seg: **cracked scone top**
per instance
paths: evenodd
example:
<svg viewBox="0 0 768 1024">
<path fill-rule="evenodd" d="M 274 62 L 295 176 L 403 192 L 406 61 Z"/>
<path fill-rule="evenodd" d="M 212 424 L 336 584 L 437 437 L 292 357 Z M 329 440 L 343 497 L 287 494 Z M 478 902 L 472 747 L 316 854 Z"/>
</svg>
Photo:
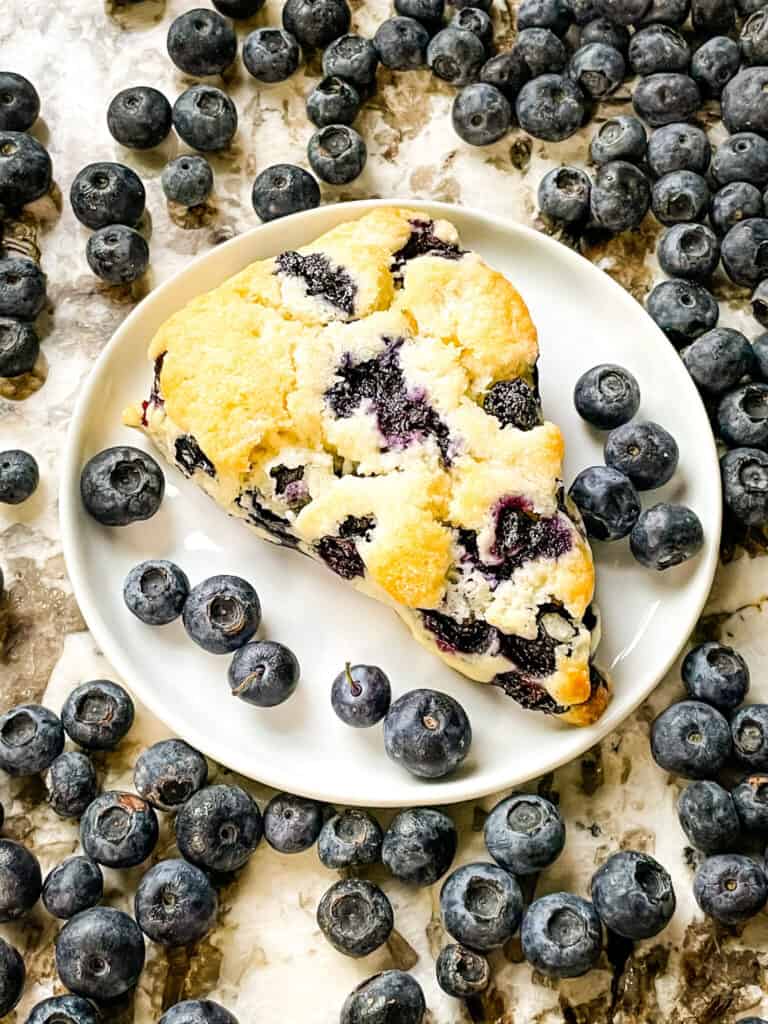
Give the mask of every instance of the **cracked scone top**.
<svg viewBox="0 0 768 1024">
<path fill-rule="evenodd" d="M 380 208 L 358 219 L 343 223 L 301 250 L 254 263 L 219 287 L 191 301 L 163 325 L 149 346 L 156 373 L 149 399 L 126 413 L 126 422 L 145 430 L 162 452 L 229 512 L 248 522 L 264 538 L 303 550 L 360 590 L 394 607 L 419 641 L 464 675 L 499 686 L 519 703 L 583 725 L 595 720 L 608 704 L 608 686 L 590 662 L 597 622 L 590 607 L 595 579 L 591 554 L 576 513 L 565 502 L 561 481 L 563 442 L 559 428 L 541 419 L 536 381 L 537 338 L 528 310 L 514 287 L 473 253 L 462 250 L 454 225 L 402 209 Z"/>
</svg>

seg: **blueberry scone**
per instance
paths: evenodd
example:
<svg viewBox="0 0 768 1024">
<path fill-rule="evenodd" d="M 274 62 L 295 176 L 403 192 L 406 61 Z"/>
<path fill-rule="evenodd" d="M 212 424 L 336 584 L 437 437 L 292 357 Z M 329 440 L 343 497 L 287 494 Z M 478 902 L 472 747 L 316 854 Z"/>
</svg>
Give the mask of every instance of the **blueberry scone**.
<svg viewBox="0 0 768 1024">
<path fill-rule="evenodd" d="M 518 703 L 580 725 L 595 721 L 609 701 L 608 685 L 591 663 L 598 625 L 591 607 L 594 583 L 593 559 L 577 514 L 565 497 L 561 483 L 563 442 L 559 429 L 542 418 L 536 376 L 537 338 L 528 310 L 514 287 L 475 253 L 463 250 L 454 225 L 402 209 L 382 208 L 342 224 L 304 248 L 254 263 L 219 287 L 193 300 L 164 324 L 150 344 L 155 376 L 148 399 L 126 413 L 126 422 L 144 430 L 169 461 L 191 477 L 230 514 L 244 520 L 264 539 L 302 550 L 361 591 L 395 608 L 418 641 L 464 675 L 499 687 Z"/>
</svg>

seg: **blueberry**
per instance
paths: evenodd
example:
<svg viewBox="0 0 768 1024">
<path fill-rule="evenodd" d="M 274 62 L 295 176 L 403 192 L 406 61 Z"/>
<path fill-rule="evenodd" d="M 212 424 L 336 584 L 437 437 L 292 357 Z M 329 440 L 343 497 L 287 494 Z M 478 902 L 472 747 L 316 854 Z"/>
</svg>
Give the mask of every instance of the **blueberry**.
<svg viewBox="0 0 768 1024">
<path fill-rule="evenodd" d="M 481 9 L 486 13 L 490 14 L 492 6 L 493 0 L 447 0 L 447 3 L 455 10 L 459 10 L 466 7 L 473 7 Z"/>
<path fill-rule="evenodd" d="M 521 0 L 517 10 L 517 27 L 519 31 L 528 28 L 545 28 L 550 30 L 560 37 L 565 35 L 572 21 L 572 14 L 566 0 Z"/>
<path fill-rule="evenodd" d="M 527 431 L 541 424 L 542 420 L 541 404 L 537 391 L 522 378 L 515 378 L 508 380 L 498 381 L 490 387 L 483 401 L 483 409 L 487 414 L 495 417 L 503 427 L 511 425 L 520 430 Z M 559 209 L 567 206 L 567 193 L 569 186 L 567 174 L 561 173 L 560 181 L 558 197 L 562 205 Z M 543 202 L 550 208 L 546 211 L 542 204 L 542 212 L 548 213 L 556 204 L 550 188 L 543 186 L 547 195 Z M 559 168 L 560 172 L 574 171 L 577 175 L 583 173 L 569 168 Z M 540 185 L 540 204 L 542 188 L 544 181 Z M 588 187 L 590 180 L 584 175 Z M 573 209 L 568 207 L 569 213 Z"/>
<path fill-rule="evenodd" d="M 216 892 L 203 871 L 182 859 L 167 859 L 153 866 L 144 874 L 137 888 L 134 903 L 135 918 L 144 934 L 155 942 L 167 947 L 187 946 L 202 939 L 215 924 L 218 905 Z"/>
<path fill-rule="evenodd" d="M 257 630 L 261 620 L 261 608 L 257 593 L 249 583 L 240 577 L 229 575 L 218 575 L 209 578 L 192 588 L 183 607 L 183 624 L 190 638 L 206 651 L 213 654 L 224 654 L 233 652 L 248 642 Z"/>
<path fill-rule="evenodd" d="M 0 71 L 0 131 L 26 132 L 34 123 L 40 112 L 40 99 L 34 85 L 22 75 L 8 71 Z"/>
<path fill-rule="evenodd" d="M 768 384 L 759 382 L 744 385 L 726 394 L 721 400 L 717 410 L 717 423 L 720 436 L 730 447 L 750 447 L 768 450 Z"/>
<path fill-rule="evenodd" d="M 78 220 L 93 231 L 114 224 L 123 224 L 134 228 L 141 218 L 145 207 L 145 190 L 140 178 L 133 170 L 119 163 L 99 162 L 88 165 L 77 173 L 70 190 L 70 200 L 73 211 Z"/>
<path fill-rule="evenodd" d="M 702 220 L 706 215 L 710 204 L 710 190 L 704 177 L 692 171 L 682 170 L 672 172 L 662 177 L 653 185 L 651 195 L 651 205 L 653 213 L 660 222 L 666 225 Z"/>
<path fill-rule="evenodd" d="M 630 65 L 636 74 L 645 76 L 661 72 L 687 72 L 691 57 L 690 50 L 687 43 L 681 34 L 667 25 L 656 24 L 641 29 L 634 34 L 630 43 L 628 53 Z"/>
<path fill-rule="evenodd" d="M 309 93 L 306 103 L 307 114 L 310 121 L 317 126 L 322 127 L 335 124 L 352 124 L 360 109 L 360 96 L 354 87 L 340 78 L 330 77 L 321 80 Z"/>
<path fill-rule="evenodd" d="M 39 864 L 33 853 L 20 843 L 10 839 L 0 839 L 0 922 L 4 923 L 14 921 L 24 916 L 33 908 L 41 894 L 42 878 Z"/>
<path fill-rule="evenodd" d="M 336 882 L 321 898 L 317 911 L 317 922 L 327 941 L 339 952 L 352 957 L 363 957 L 377 949 L 387 941 L 394 925 L 394 917 L 392 907 L 387 897 L 377 885 L 368 881 L 353 878 Z"/>
<path fill-rule="evenodd" d="M 599 540 L 610 541 L 619 539 L 629 534 L 640 513 L 640 501 L 633 485 L 624 474 L 610 467 L 594 466 L 584 470 L 576 477 L 568 494 L 577 506 L 584 520 L 588 535 Z"/>
<path fill-rule="evenodd" d="M 70 693 L 62 707 L 61 718 L 64 729 L 69 737 L 79 746 L 92 750 L 110 750 L 115 748 L 130 729 L 134 719 L 134 704 L 129 694 L 119 684 L 106 680 L 96 680 L 82 683 Z"/>
<path fill-rule="evenodd" d="M 749 689 L 749 669 L 741 655 L 730 647 L 711 641 L 696 646 L 688 652 L 683 662 L 681 672 L 687 693 L 692 699 L 707 702 L 723 712 L 734 710 L 745 698 Z"/>
<path fill-rule="evenodd" d="M 516 47 L 495 55 L 485 62 L 480 70 L 479 81 L 495 86 L 506 96 L 510 103 L 514 102 L 522 86 L 531 76 L 530 70 L 522 54 Z"/>
<path fill-rule="evenodd" d="M 147 241 L 135 230 L 123 225 L 110 225 L 95 232 L 88 240 L 86 251 L 87 262 L 94 274 L 106 282 L 114 285 L 127 284 L 137 280 L 145 273 L 149 264 L 150 255 Z"/>
<path fill-rule="evenodd" d="M 726 853 L 707 858 L 697 871 L 694 878 L 693 890 L 696 901 L 703 912 L 721 923 L 731 925 L 739 924 L 754 916 L 762 910 L 768 897 L 768 882 L 762 867 L 749 857 L 736 854 Z"/>
<path fill-rule="evenodd" d="M 451 873 L 442 885 L 440 893 L 440 908 L 445 929 L 456 941 L 477 950 L 484 951 L 503 945 L 517 930 L 523 914 L 523 897 L 517 881 L 511 874 L 495 864 L 478 862 L 463 865 Z"/>
<path fill-rule="evenodd" d="M 351 18 L 349 6 L 345 0 L 286 0 L 282 13 L 283 27 L 295 36 L 303 46 L 322 48 L 348 32 Z"/>
<path fill-rule="evenodd" d="M 411 975 L 397 970 L 391 970 L 376 974 L 356 987 L 346 999 L 341 1011 L 340 1024 L 425 1024 L 426 1006 L 421 987 Z"/>
<path fill-rule="evenodd" d="M 592 138 L 590 145 L 590 155 L 593 162 L 600 165 L 617 160 L 639 163 L 643 161 L 647 150 L 647 138 L 644 126 L 639 120 L 631 115 L 618 115 L 605 121 Z"/>
<path fill-rule="evenodd" d="M 0 718 L 0 768 L 11 776 L 26 776 L 45 771 L 62 752 L 64 744 L 64 732 L 61 720 L 44 706 L 32 704 L 14 706 Z"/>
<path fill-rule="evenodd" d="M 236 107 L 230 98 L 221 90 L 209 85 L 198 84 L 189 88 L 178 97 L 173 106 L 173 123 L 178 134 L 190 147 L 205 152 L 223 150 L 229 145 L 237 130 L 238 118 Z"/>
<path fill-rule="evenodd" d="M 202 869 L 219 873 L 235 871 L 247 862 L 260 841 L 263 833 L 262 817 L 257 804 L 244 789 L 232 785 L 214 785 L 201 789 L 180 807 L 176 820 L 176 838 L 178 847 L 183 857 Z"/>
<path fill-rule="evenodd" d="M 0 937 L 0 1017 L 10 1013 L 20 1000 L 23 991 L 26 975 L 26 970 L 24 961 L 17 949 Z M 2 109 L 2 101 L 0 97 L 0 112 Z M 0 76 L 0 90 L 2 87 L 2 80 Z"/>
<path fill-rule="evenodd" d="M 741 132 L 731 136 L 718 146 L 712 162 L 712 175 L 719 185 L 740 181 L 748 182 L 758 187 L 762 187 L 768 184 L 768 141 L 753 132 Z"/>
<path fill-rule="evenodd" d="M 489 15 L 479 8 L 475 7 L 464 7 L 456 12 L 450 22 L 450 26 L 459 29 L 465 29 L 475 34 L 482 42 L 487 51 L 493 47 L 493 24 Z"/>
<path fill-rule="evenodd" d="M 599 918 L 592 904 L 584 899 L 565 892 L 557 892 L 536 899 L 526 910 L 521 929 L 522 952 L 527 961 L 542 974 L 556 978 L 568 978 L 581 976 L 595 966 L 602 948 L 602 930 Z"/>
<path fill-rule="evenodd" d="M 714 272 L 720 260 L 720 241 L 710 228 L 702 224 L 679 223 L 668 228 L 662 235 L 657 248 L 657 254 L 660 266 L 669 276 L 700 281 L 708 279 Z"/>
<path fill-rule="evenodd" d="M 633 90 L 632 99 L 635 111 L 644 120 L 653 127 L 663 126 L 689 117 L 694 114 L 701 104 L 701 99 L 698 87 L 695 81 L 687 75 L 678 73 L 665 72 L 649 75 L 638 82 Z"/>
<path fill-rule="evenodd" d="M 46 194 L 50 189 L 52 178 L 52 166 L 50 156 L 46 150 L 35 138 L 22 132 L 2 130 L 0 134 L 0 204 L 12 209 L 26 205 Z"/>
<path fill-rule="evenodd" d="M 15 257 L 7 256 L 0 258 L 0 316 L 9 317 L 25 321 L 33 321 L 44 308 L 46 299 L 46 277 L 36 262 L 25 257 Z"/>
<path fill-rule="evenodd" d="M 751 298 L 752 313 L 761 325 L 768 327 L 768 277 L 757 284 Z M 768 335 L 764 334 L 754 341 L 756 350 L 760 342 L 759 349 L 761 353 L 759 359 L 761 366 L 761 375 L 764 379 L 768 378 Z M 0 320 L 0 362 L 2 359 L 2 324 Z"/>
<path fill-rule="evenodd" d="M 627 25 L 636 25 L 643 19 L 650 5 L 650 0 L 598 0 L 598 6 L 602 14 L 618 24 Z"/>
<path fill-rule="evenodd" d="M 640 23 L 646 25 L 659 23 L 679 27 L 683 25 L 687 19 L 690 11 L 690 0 L 652 0 Z"/>
<path fill-rule="evenodd" d="M 208 776 L 207 761 L 203 755 L 181 739 L 170 738 L 156 743 L 142 751 L 135 764 L 133 777 L 136 789 L 140 796 L 154 807 L 167 811 L 175 810 L 206 785 Z"/>
<path fill-rule="evenodd" d="M 726 185 L 717 191 L 712 198 L 710 212 L 710 221 L 715 231 L 720 235 L 724 235 L 736 224 L 749 218 L 762 217 L 764 212 L 764 204 L 760 191 L 753 185 L 747 182 L 737 181 Z"/>
<path fill-rule="evenodd" d="M 375 85 L 377 68 L 379 61 L 378 53 L 373 41 L 355 34 L 346 34 L 336 39 L 325 49 L 322 59 L 323 72 L 325 76 L 341 78 L 354 86 L 358 92 L 365 94 Z"/>
<path fill-rule="evenodd" d="M 159 1024 L 238 1024 L 237 1018 L 219 1004 L 210 1000 L 186 1000 L 171 1007 L 160 1019 Z"/>
<path fill-rule="evenodd" d="M 670 281 L 664 281 L 655 286 L 646 300 L 646 308 L 648 313 L 673 344 L 680 347 L 695 339 L 715 326 L 719 316 L 719 305 L 709 291 L 694 282 L 679 279 Z"/>
<path fill-rule="evenodd" d="M 33 324 L 9 317 L 0 316 L 0 377 L 10 378 L 20 376 L 31 371 L 35 365 L 39 354 L 39 340 Z"/>
<path fill-rule="evenodd" d="M 674 913 L 676 902 L 672 879 L 664 867 L 650 855 L 635 851 L 622 851 L 611 855 L 592 877 L 591 894 L 594 908 L 605 925 L 615 933 L 631 940 L 650 938 L 665 928 Z"/>
<path fill-rule="evenodd" d="M 432 35 L 443 27 L 445 0 L 395 0 L 395 10 L 397 14 L 415 19 L 421 22 Z"/>
<path fill-rule="evenodd" d="M 616 24 L 604 16 L 600 16 L 590 21 L 580 30 L 579 41 L 581 46 L 591 43 L 601 43 L 611 46 L 620 51 L 623 56 L 627 54 L 630 38 L 628 29 L 622 25 Z"/>
<path fill-rule="evenodd" d="M 275 164 L 262 171 L 255 180 L 252 192 L 252 201 L 255 211 L 262 221 L 268 221 L 294 213 L 315 208 L 320 204 L 320 188 L 315 178 L 303 168 L 290 164 Z"/>
<path fill-rule="evenodd" d="M 142 150 L 158 146 L 169 134 L 172 124 L 172 113 L 170 104 L 164 95 L 155 88 L 144 86 L 136 86 L 122 90 L 110 102 L 107 113 L 107 122 L 109 130 L 115 140 L 127 147 Z"/>
<path fill-rule="evenodd" d="M 90 758 L 81 752 L 65 751 L 54 760 L 46 772 L 45 781 L 48 801 L 54 811 L 63 818 L 80 818 L 98 792 L 96 772 Z"/>
<path fill-rule="evenodd" d="M 246 19 L 250 18 L 260 11 L 264 7 L 265 0 L 212 0 L 214 6 L 219 12 L 227 17 L 234 19 Z"/>
<path fill-rule="evenodd" d="M 106 449 L 91 458 L 85 465 L 81 473 L 80 486 L 81 497 L 87 512 L 102 525 L 123 526 L 134 522 L 151 518 L 158 510 L 163 499 L 165 484 L 163 474 L 157 462 L 148 454 L 134 447 L 121 446 Z"/>
<path fill-rule="evenodd" d="M 537 28 L 529 28 L 521 31 L 518 35 L 515 45 L 515 50 L 524 60 L 529 70 L 530 76 L 535 77 L 546 74 L 558 73 L 564 70 L 567 62 L 567 51 L 562 41 L 549 29 Z"/>
<path fill-rule="evenodd" d="M 527 875 L 534 874 L 553 863 L 561 853 L 565 843 L 565 824 L 557 807 L 547 799 L 533 794 L 519 793 L 502 800 L 492 810 L 484 823 L 484 838 L 487 849 L 495 861 L 515 875 Z"/>
<path fill-rule="evenodd" d="M 574 22 L 578 26 L 583 26 L 601 16 L 604 16 L 599 4 L 598 0 L 567 0 L 568 7 Z M 612 21 L 615 19 L 607 19 Z"/>
<path fill-rule="evenodd" d="M 124 868 L 136 866 L 146 860 L 155 848 L 158 837 L 158 822 L 154 809 L 144 800 L 133 794 L 111 790 L 100 795 L 89 805 L 82 817 L 80 827 L 81 843 L 86 854 L 98 863 L 107 867 Z"/>
<path fill-rule="evenodd" d="M 625 423 L 611 432 L 605 443 L 604 453 L 606 464 L 629 478 L 638 490 L 646 490 L 660 487 L 672 477 L 678 464 L 678 447 L 673 437 L 661 426 L 653 422 Z"/>
<path fill-rule="evenodd" d="M 136 922 L 127 913 L 107 907 L 96 907 L 78 914 L 67 922 L 58 934 L 55 945 L 56 966 L 62 983 L 75 994 L 100 1001 L 111 1000 L 123 995 L 136 985 L 144 965 L 145 947 L 143 936 Z"/>
<path fill-rule="evenodd" d="M 690 843 L 696 848 L 708 854 L 719 853 L 731 850 L 738 845 L 740 837 L 740 824 L 734 803 L 729 792 L 715 782 L 703 780 L 691 782 L 682 792 L 678 800 L 677 809 L 681 826 Z"/>
<path fill-rule="evenodd" d="M 294 654 L 282 644 L 272 641 L 257 641 L 245 644 L 236 653 L 230 665 L 228 676 L 232 694 L 253 705 L 260 707 L 274 707 L 286 701 L 294 692 L 299 682 L 300 666 Z"/>
<path fill-rule="evenodd" d="M 129 572 L 125 580 L 123 590 L 124 601 L 129 610 L 144 623 L 155 626 L 168 624 L 179 618 L 190 590 L 187 575 L 175 564 L 166 560 L 153 559 L 140 563 Z"/>
<path fill-rule="evenodd" d="M 512 120 L 512 109 L 509 102 L 500 90 L 493 86 L 482 82 L 463 87 L 454 100 L 452 110 L 452 121 L 455 132 L 464 141 L 471 145 L 478 146 L 489 145 L 504 137 L 509 131 Z"/>
<path fill-rule="evenodd" d="M 700 702 L 687 700 L 673 704 L 657 716 L 651 727 L 651 753 L 657 764 L 665 770 L 690 779 L 714 778 L 719 773 L 731 752 L 732 745 L 730 731 L 727 721 L 717 709 Z"/>
<path fill-rule="evenodd" d="M 741 61 L 741 53 L 738 44 L 727 36 L 720 35 L 710 38 L 694 51 L 691 61 L 690 73 L 705 96 L 719 97 L 725 86 L 738 72 Z"/>
<path fill-rule="evenodd" d="M 334 815 L 326 821 L 321 830 L 318 840 L 318 856 L 325 867 L 340 870 L 345 868 L 378 863 L 381 858 L 383 836 L 381 828 L 374 817 L 361 809 L 352 808 Z"/>
<path fill-rule="evenodd" d="M 768 12 L 763 9 L 752 14 L 743 24 L 740 35 L 740 45 L 744 63 L 748 65 L 768 65 Z"/>
<path fill-rule="evenodd" d="M 589 96 L 595 99 L 601 99 L 613 92 L 621 85 L 625 74 L 625 61 L 620 51 L 604 43 L 589 43 L 579 47 L 571 57 L 568 67 L 568 74 L 581 88 Z"/>
<path fill-rule="evenodd" d="M 449 944 L 442 949 L 436 961 L 436 973 L 438 984 L 443 991 L 456 998 L 465 999 L 484 991 L 490 983 L 490 966 L 485 956 L 464 946 L 456 944 Z"/>
<path fill-rule="evenodd" d="M 710 36 L 720 33 L 726 33 L 735 26 L 735 10 L 733 0 L 691 0 L 691 20 L 694 30 L 701 35 Z"/>
<path fill-rule="evenodd" d="M 271 27 L 255 29 L 246 38 L 243 45 L 243 62 L 248 72 L 257 80 L 263 83 L 276 83 L 284 81 L 296 72 L 301 61 L 301 51 L 296 38 L 287 31 Z"/>
<path fill-rule="evenodd" d="M 391 702 L 391 688 L 389 680 L 385 673 L 376 666 L 358 665 L 352 666 L 348 663 L 344 671 L 338 674 L 334 680 L 331 690 L 331 703 L 334 711 L 345 724 L 359 728 L 368 728 L 378 723 L 388 712 Z"/>
<path fill-rule="evenodd" d="M 308 147 L 308 159 L 313 170 L 321 180 L 331 184 L 340 185 L 349 183 L 361 174 L 367 159 L 367 147 L 361 136 L 351 127 L 344 125 L 332 125 L 317 130 L 311 137 Z"/>
<path fill-rule="evenodd" d="M 527 82 L 522 88 L 516 101 L 516 115 L 521 128 L 533 137 L 547 141 L 560 141 L 574 134 L 584 123 L 586 112 L 586 100 L 579 87 L 567 77 L 559 74 L 543 74 Z M 530 32 L 540 30 L 524 30 Z"/>
<path fill-rule="evenodd" d="M 741 823 L 744 829 L 750 832 L 764 834 L 768 833 L 768 776 L 760 774 L 754 774 L 748 776 L 738 785 L 733 789 L 731 794 Z"/>
<path fill-rule="evenodd" d="M 761 772 L 768 771 L 768 704 L 752 704 L 739 709 L 733 716 L 730 723 L 734 755 L 739 764 L 753 771 Z"/>
<path fill-rule="evenodd" d="M 42 889 L 42 902 L 50 914 L 62 919 L 68 919 L 97 905 L 102 898 L 104 885 L 102 872 L 98 864 L 86 856 L 74 856 L 67 859 L 52 869 L 46 877 Z"/>
<path fill-rule="evenodd" d="M 0 451 L 0 504 L 18 505 L 29 499 L 36 491 L 39 481 L 39 469 L 36 461 L 30 453 L 19 450 Z"/>
<path fill-rule="evenodd" d="M 163 191 L 167 199 L 186 207 L 193 207 L 203 204 L 212 192 L 214 180 L 213 172 L 207 160 L 203 156 L 184 154 L 169 162 L 162 172 L 161 181 Z"/>
<path fill-rule="evenodd" d="M 485 47 L 479 38 L 472 32 L 454 27 L 448 27 L 438 32 L 430 41 L 427 48 L 427 64 L 437 77 L 457 86 L 468 84 L 477 79 L 486 56 Z"/>
<path fill-rule="evenodd" d="M 676 170 L 688 170 L 703 174 L 709 166 L 711 155 L 711 147 L 707 136 L 703 130 L 695 125 L 684 123 L 672 123 L 656 129 L 650 135 L 648 145 L 648 163 L 654 174 L 659 177 Z"/>
<path fill-rule="evenodd" d="M 49 998 L 38 1003 L 33 1007 L 25 1024 L 100 1024 L 102 1018 L 99 1012 L 89 1001 L 77 996 L 68 994 Z"/>
<path fill-rule="evenodd" d="M 264 835 L 270 846 L 279 852 L 287 854 L 298 853 L 308 849 L 317 841 L 325 821 L 325 807 L 316 801 L 285 793 L 279 793 L 270 800 L 264 812 Z"/>
<path fill-rule="evenodd" d="M 602 430 L 609 430 L 627 423 L 636 413 L 640 404 L 640 391 L 636 379 L 627 369 L 614 364 L 600 364 L 585 372 L 578 380 L 574 392 L 574 401 L 578 414 L 590 424 Z"/>
<path fill-rule="evenodd" d="M 768 380 L 768 331 L 754 339 L 752 345 L 758 375 L 764 380 Z"/>
<path fill-rule="evenodd" d="M 768 218 L 757 217 L 747 219 L 736 224 L 726 233 L 722 243 L 722 257 L 725 271 L 734 283 L 747 287 L 753 287 L 760 281 L 768 277 Z"/>
<path fill-rule="evenodd" d="M 543 215 L 556 222 L 571 223 L 583 222 L 588 218 L 591 183 L 588 175 L 580 168 L 564 166 L 552 169 L 542 178 L 538 188 L 538 204 Z M 517 383 L 514 381 L 502 383 Z"/>
<path fill-rule="evenodd" d="M 387 755 L 415 775 L 426 778 L 439 778 L 453 772 L 467 756 L 471 745 L 472 731 L 465 711 L 455 699 L 441 692 L 427 689 L 416 689 L 405 694 L 393 703 L 384 721 L 384 738 Z"/>
<path fill-rule="evenodd" d="M 630 535 L 630 548 L 635 559 L 648 568 L 663 570 L 676 566 L 694 557 L 701 550 L 704 541 L 702 525 L 696 513 L 685 506 L 666 503 L 659 503 L 642 512 Z"/>
<path fill-rule="evenodd" d="M 750 526 L 761 526 L 768 522 L 768 454 L 756 448 L 738 448 L 726 453 L 720 460 L 724 502 L 729 512 L 738 520 Z"/>
<path fill-rule="evenodd" d="M 768 67 L 744 68 L 728 82 L 722 91 L 721 106 L 722 119 L 729 132 L 734 133 L 745 131 L 752 131 L 764 136 L 768 135 L 768 106 L 765 102 L 766 87 L 768 89 Z"/>
<path fill-rule="evenodd" d="M 414 808 L 401 811 L 393 819 L 384 835 L 382 850 L 382 860 L 392 875 L 404 884 L 421 887 L 432 885 L 448 870 L 455 856 L 458 840 L 456 828 L 450 817 L 441 811 L 430 808 Z"/>
<path fill-rule="evenodd" d="M 201 76 L 221 74 L 233 63 L 237 52 L 237 38 L 233 27 L 226 19 L 216 12 L 197 7 L 180 15 L 171 23 L 167 36 L 167 51 L 174 64 L 185 73 L 195 76 Z"/>
<path fill-rule="evenodd" d="M 615 160 L 604 164 L 599 168 L 593 183 L 590 200 L 592 217 L 597 225 L 615 233 L 631 229 L 639 225 L 650 207 L 650 187 L 647 179 L 641 170 L 627 161 Z"/>
</svg>

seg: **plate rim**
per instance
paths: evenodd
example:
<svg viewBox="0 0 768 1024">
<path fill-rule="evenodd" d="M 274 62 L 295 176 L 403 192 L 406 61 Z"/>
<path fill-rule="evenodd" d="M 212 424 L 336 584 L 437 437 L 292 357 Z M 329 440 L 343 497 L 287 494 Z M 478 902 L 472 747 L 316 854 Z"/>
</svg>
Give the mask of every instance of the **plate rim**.
<svg viewBox="0 0 768 1024">
<path fill-rule="evenodd" d="M 177 285 L 178 281 L 219 252 L 246 246 L 249 238 L 286 221 L 313 220 L 332 206 L 338 206 L 340 218 L 354 219 L 376 207 L 401 207 L 425 211 L 449 220 L 458 214 L 502 232 L 516 234 L 552 250 L 567 263 L 587 265 L 603 276 L 603 285 L 635 312 L 638 307 L 661 342 L 674 348 L 636 299 L 606 272 L 569 247 L 523 223 L 470 206 L 415 198 L 391 197 L 326 204 L 284 219 L 262 223 L 193 258 L 140 301 L 111 335 L 81 385 L 67 428 L 58 493 L 59 521 L 63 558 L 76 600 L 88 628 L 102 652 L 128 687 L 167 728 L 184 739 L 170 708 L 154 697 L 153 688 L 133 672 L 128 656 L 124 657 L 91 597 L 77 554 L 77 524 L 82 514 L 79 495 L 80 453 L 90 399 L 112 355 L 139 319 Z M 536 773 L 518 772 L 508 778 L 472 785 L 473 772 L 452 781 L 450 777 L 424 785 L 421 797 L 411 804 L 398 799 L 377 800 L 375 805 L 362 799 L 350 799 L 349 794 L 313 789 L 311 783 L 295 791 L 306 797 L 344 806 L 369 806 L 397 808 L 427 803 L 446 805 L 479 798 L 527 783 L 574 760 L 618 728 L 650 696 L 669 671 L 688 640 L 707 602 L 719 561 L 719 545 L 722 526 L 722 497 L 721 493 L 712 514 L 714 530 L 701 555 L 704 560 L 701 593 L 691 606 L 690 617 L 679 639 L 672 643 L 658 675 L 633 697 L 615 720 L 611 713 L 613 702 L 597 722 L 587 727 L 569 726 L 568 731 L 576 739 L 565 747 L 565 751 L 536 766 Z M 200 743 L 196 735 L 194 745 L 212 760 L 259 784 L 280 790 L 283 782 L 260 770 L 258 777 L 235 757 L 224 758 L 214 741 Z M 714 435 L 709 430 L 707 466 L 702 471 L 719 474 L 719 462 Z M 702 414 L 706 412 L 692 382 Z"/>
</svg>

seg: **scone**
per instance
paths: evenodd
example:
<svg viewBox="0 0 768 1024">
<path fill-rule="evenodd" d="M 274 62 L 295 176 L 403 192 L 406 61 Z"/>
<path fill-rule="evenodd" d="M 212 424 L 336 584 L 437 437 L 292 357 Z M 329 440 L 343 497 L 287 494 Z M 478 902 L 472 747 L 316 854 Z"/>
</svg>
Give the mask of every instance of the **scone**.
<svg viewBox="0 0 768 1024">
<path fill-rule="evenodd" d="M 594 579 L 593 561 L 578 515 L 565 497 L 561 482 L 563 441 L 559 428 L 542 419 L 536 378 L 537 337 L 525 303 L 510 282 L 461 245 L 454 225 L 402 209 L 382 208 L 342 224 L 304 248 L 255 263 L 214 290 L 195 299 L 166 322 L 149 345 L 155 378 L 148 399 L 126 413 L 126 422 L 143 429 L 168 459 L 191 477 L 229 513 L 246 521 L 262 538 L 302 550 L 361 591 L 395 608 L 418 641 L 464 675 L 499 687 L 520 704 L 582 725 L 596 720 L 609 700 L 608 685 L 591 663 L 598 623 L 591 607 Z"/>
</svg>

